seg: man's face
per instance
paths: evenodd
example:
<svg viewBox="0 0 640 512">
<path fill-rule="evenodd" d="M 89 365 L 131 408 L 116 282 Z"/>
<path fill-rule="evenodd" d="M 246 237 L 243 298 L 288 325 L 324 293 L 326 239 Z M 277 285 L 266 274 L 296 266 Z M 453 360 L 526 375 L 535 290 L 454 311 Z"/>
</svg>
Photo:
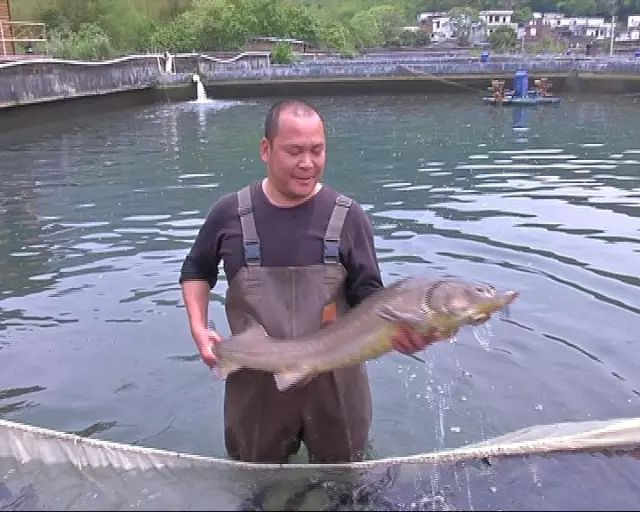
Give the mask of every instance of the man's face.
<svg viewBox="0 0 640 512">
<path fill-rule="evenodd" d="M 299 115 L 289 110 L 284 110 L 280 115 L 277 132 L 271 144 L 264 138 L 261 143 L 261 157 L 267 167 L 269 181 L 279 193 L 288 198 L 295 199 L 303 199 L 311 194 L 323 173 L 326 159 L 326 144 L 323 123 L 317 115 Z"/>
</svg>

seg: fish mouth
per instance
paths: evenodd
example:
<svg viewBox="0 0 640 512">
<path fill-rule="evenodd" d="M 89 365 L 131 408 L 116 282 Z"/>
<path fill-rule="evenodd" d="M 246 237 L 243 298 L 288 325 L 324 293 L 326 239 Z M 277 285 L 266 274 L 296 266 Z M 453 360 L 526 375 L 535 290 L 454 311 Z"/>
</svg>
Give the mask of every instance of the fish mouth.
<svg viewBox="0 0 640 512">
<path fill-rule="evenodd" d="M 469 317 L 471 324 L 478 325 L 487 321 L 494 312 L 501 310 L 507 310 L 510 305 L 515 301 L 519 294 L 517 291 L 512 290 L 506 292 L 496 299 L 488 301 L 478 305 L 470 312 Z"/>
</svg>

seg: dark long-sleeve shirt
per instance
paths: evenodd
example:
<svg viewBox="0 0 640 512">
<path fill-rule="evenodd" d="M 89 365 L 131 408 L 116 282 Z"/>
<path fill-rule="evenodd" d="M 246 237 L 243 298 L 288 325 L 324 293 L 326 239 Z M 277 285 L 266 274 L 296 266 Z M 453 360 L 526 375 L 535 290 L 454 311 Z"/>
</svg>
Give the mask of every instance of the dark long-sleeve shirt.
<svg viewBox="0 0 640 512">
<path fill-rule="evenodd" d="M 338 192 L 325 185 L 313 198 L 298 206 L 286 208 L 275 206 L 268 201 L 259 182 L 251 184 L 251 191 L 256 227 L 261 246 L 261 260 L 263 266 L 301 266 L 323 263 L 324 236 Z M 224 196 L 215 202 L 202 226 L 190 251 L 183 262 L 179 281 L 192 280 L 206 280 L 212 289 L 217 282 L 219 262 L 223 261 L 227 282 L 231 281 L 240 268 L 245 265 L 237 195 L 233 193 Z M 347 271 L 347 301 L 353 307 L 370 294 L 383 286 L 375 251 L 371 224 L 361 206 L 354 201 L 346 217 L 341 237 L 339 253 L 341 262 Z"/>
</svg>

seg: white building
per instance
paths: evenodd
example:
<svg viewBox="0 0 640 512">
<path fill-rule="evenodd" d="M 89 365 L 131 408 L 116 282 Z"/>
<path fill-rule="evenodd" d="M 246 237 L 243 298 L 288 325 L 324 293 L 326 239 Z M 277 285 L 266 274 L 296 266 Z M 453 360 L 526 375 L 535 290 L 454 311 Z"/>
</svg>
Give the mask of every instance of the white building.
<svg viewBox="0 0 640 512">
<path fill-rule="evenodd" d="M 480 11 L 480 17 L 485 25 L 485 31 L 484 33 L 485 37 L 489 36 L 497 27 L 508 26 L 517 32 L 518 25 L 512 22 L 513 10 L 486 10 L 484 11 Z"/>
<path fill-rule="evenodd" d="M 446 41 L 454 38 L 453 29 L 450 24 L 450 18 L 447 12 L 423 12 L 418 15 L 418 23 L 426 27 L 426 31 L 430 34 L 433 41 Z"/>
<path fill-rule="evenodd" d="M 427 32 L 431 34 L 432 40 L 437 41 L 449 40 L 455 38 L 453 27 L 451 26 L 449 12 L 424 12 L 419 14 L 417 18 L 419 23 L 426 27 Z M 508 26 L 517 32 L 517 24 L 512 22 L 513 10 L 487 10 L 479 12 L 479 16 L 483 25 L 481 30 L 476 34 L 472 34 L 472 39 L 477 42 L 485 40 L 497 27 L 504 26 Z"/>
<path fill-rule="evenodd" d="M 564 18 L 564 14 L 556 12 L 546 12 L 542 14 L 542 24 L 551 28 L 560 27 Z"/>
<path fill-rule="evenodd" d="M 640 41 L 640 15 L 629 15 L 627 22 L 627 27 L 626 31 L 618 34 L 615 38 L 618 41 Z"/>
<path fill-rule="evenodd" d="M 640 15 L 629 15 L 628 18 L 627 25 L 627 29 L 630 30 L 638 28 L 640 28 Z"/>
<path fill-rule="evenodd" d="M 573 35 L 580 37 L 599 39 L 611 38 L 612 22 L 606 22 L 603 17 L 570 17 L 563 20 L 562 26 L 568 28 Z"/>
</svg>

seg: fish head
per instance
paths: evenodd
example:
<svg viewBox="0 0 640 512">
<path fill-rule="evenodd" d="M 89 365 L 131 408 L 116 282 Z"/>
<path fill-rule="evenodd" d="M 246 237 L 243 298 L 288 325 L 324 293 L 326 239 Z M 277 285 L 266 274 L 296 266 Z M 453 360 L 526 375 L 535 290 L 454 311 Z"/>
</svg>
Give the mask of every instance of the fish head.
<svg viewBox="0 0 640 512">
<path fill-rule="evenodd" d="M 426 309 L 443 315 L 453 320 L 460 325 L 468 324 L 473 325 L 478 325 L 487 321 L 492 314 L 500 310 L 505 310 L 518 296 L 518 292 L 514 290 L 499 291 L 494 286 L 485 283 L 453 279 L 447 279 L 434 282 L 426 291 L 424 303 Z"/>
</svg>

